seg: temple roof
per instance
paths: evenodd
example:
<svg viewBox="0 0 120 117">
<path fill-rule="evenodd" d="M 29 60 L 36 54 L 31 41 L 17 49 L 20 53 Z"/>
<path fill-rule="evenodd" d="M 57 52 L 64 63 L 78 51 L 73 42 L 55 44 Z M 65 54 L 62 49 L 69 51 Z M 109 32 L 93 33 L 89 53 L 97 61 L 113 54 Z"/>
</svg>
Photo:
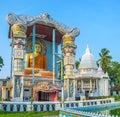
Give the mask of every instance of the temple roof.
<svg viewBox="0 0 120 117">
<path fill-rule="evenodd" d="M 97 69 L 98 68 L 95 60 L 93 55 L 92 55 L 88 46 L 88 44 L 86 50 L 86 51 L 84 55 L 82 56 L 80 64 L 79 69 Z"/>
<path fill-rule="evenodd" d="M 28 38 L 31 35 L 32 31 L 32 27 L 35 23 L 36 25 L 36 34 L 39 35 L 37 34 L 42 35 L 46 35 L 46 38 L 45 39 L 49 41 L 52 41 L 52 33 L 53 29 L 56 29 L 56 41 L 58 44 L 61 43 L 62 36 L 67 33 L 68 34 L 69 34 L 74 38 L 78 36 L 80 32 L 81 31 L 77 28 L 71 28 L 61 23 L 59 23 L 50 16 L 49 14 L 45 13 L 35 16 L 18 15 L 12 13 L 9 13 L 6 18 L 7 21 L 10 26 L 9 31 L 9 36 L 10 38 L 11 27 L 12 25 L 17 23 L 21 23 L 27 26 L 27 31 L 26 33 Z"/>
</svg>

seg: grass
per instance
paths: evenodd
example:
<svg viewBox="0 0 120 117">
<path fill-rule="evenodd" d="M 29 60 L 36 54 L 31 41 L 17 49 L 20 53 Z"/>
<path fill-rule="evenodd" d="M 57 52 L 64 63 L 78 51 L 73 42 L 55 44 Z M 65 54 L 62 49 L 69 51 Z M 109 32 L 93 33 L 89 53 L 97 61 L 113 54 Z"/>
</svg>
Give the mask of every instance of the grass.
<svg viewBox="0 0 120 117">
<path fill-rule="evenodd" d="M 32 111 L 26 112 L 10 112 L 0 111 L 0 117 L 41 117 L 51 115 L 59 115 L 59 111 L 53 111 L 39 112 Z"/>
</svg>

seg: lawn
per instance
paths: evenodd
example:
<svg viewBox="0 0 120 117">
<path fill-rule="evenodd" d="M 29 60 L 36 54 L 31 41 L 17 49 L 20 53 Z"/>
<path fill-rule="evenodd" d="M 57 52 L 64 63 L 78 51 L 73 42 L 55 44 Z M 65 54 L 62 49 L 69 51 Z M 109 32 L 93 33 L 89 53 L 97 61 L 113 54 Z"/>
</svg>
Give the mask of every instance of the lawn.
<svg viewBox="0 0 120 117">
<path fill-rule="evenodd" d="M 0 111 L 0 117 L 41 117 L 51 115 L 59 115 L 59 111 L 53 111 L 51 112 L 52 111 L 47 112 L 49 111 L 45 112 L 36 112 L 32 111 L 28 112 L 8 112 Z"/>
</svg>

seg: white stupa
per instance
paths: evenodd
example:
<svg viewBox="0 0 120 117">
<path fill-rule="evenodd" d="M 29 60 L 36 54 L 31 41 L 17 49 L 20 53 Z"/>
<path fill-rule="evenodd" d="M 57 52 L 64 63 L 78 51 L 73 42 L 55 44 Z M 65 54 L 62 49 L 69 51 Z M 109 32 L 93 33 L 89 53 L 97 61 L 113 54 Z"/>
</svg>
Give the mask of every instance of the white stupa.
<svg viewBox="0 0 120 117">
<path fill-rule="evenodd" d="M 78 74 L 76 76 L 77 84 L 78 84 L 77 86 L 78 92 L 83 92 L 78 95 L 86 96 L 86 98 L 100 96 L 107 96 L 109 95 L 108 86 L 109 82 L 108 84 L 108 75 L 104 73 L 102 69 L 101 68 L 97 66 L 96 60 L 94 58 L 93 54 L 91 53 L 89 48 L 87 44 L 87 46 L 86 50 L 81 59 L 80 64 L 78 70 Z"/>
</svg>

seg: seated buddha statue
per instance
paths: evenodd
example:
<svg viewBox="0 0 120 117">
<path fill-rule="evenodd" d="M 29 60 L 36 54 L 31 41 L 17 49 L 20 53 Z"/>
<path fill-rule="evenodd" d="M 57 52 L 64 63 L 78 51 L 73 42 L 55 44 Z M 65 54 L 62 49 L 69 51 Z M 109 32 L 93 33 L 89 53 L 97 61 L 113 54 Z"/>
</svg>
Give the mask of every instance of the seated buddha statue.
<svg viewBox="0 0 120 117">
<path fill-rule="evenodd" d="M 29 53 L 26 54 L 26 58 L 24 59 L 26 59 L 25 66 L 24 75 L 28 76 L 26 75 L 32 75 L 32 69 L 33 67 L 32 68 L 33 62 L 33 54 L 34 54 L 34 75 L 37 76 L 51 77 L 53 74 L 52 72 L 48 71 L 46 71 L 46 56 L 45 55 L 40 52 L 42 52 L 42 48 L 41 45 L 36 43 L 35 46 L 34 53 Z"/>
<path fill-rule="evenodd" d="M 25 63 L 25 67 L 24 74 L 32 74 L 33 62 L 33 54 L 34 54 L 34 69 L 36 74 L 38 71 L 39 70 L 46 70 L 46 56 L 42 54 L 41 53 L 42 48 L 41 48 L 40 44 L 35 44 L 35 46 L 34 53 L 30 53 L 26 53 L 25 61 L 26 59 Z"/>
<path fill-rule="evenodd" d="M 34 53 L 32 54 L 33 53 L 30 53 L 26 54 L 26 63 L 25 68 L 32 68 L 33 60 L 33 54 L 34 54 L 34 64 L 34 68 L 38 68 L 41 69 L 46 70 L 46 56 L 41 54 L 40 53 L 42 48 L 41 47 L 39 44 L 35 44 L 35 48 Z"/>
</svg>

